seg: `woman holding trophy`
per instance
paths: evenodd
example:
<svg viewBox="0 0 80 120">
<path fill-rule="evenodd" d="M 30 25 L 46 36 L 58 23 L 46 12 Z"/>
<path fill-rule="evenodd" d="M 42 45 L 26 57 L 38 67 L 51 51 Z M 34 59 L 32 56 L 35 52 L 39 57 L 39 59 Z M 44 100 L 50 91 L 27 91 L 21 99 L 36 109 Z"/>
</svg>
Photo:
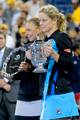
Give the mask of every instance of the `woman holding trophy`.
<svg viewBox="0 0 80 120">
<path fill-rule="evenodd" d="M 46 43 L 43 49 L 45 55 L 48 59 L 48 69 L 45 82 L 43 96 L 43 106 L 41 115 L 40 119 L 42 120 L 46 119 L 47 120 L 51 120 L 53 119 L 66 117 L 74 116 L 78 115 L 77 111 L 75 114 L 70 114 L 70 116 L 69 115 L 68 113 L 70 106 L 68 106 L 68 109 L 64 116 L 63 113 L 65 112 L 60 110 L 65 108 L 64 107 L 67 107 L 66 104 L 68 105 L 69 104 L 67 103 L 71 101 L 68 101 L 63 108 L 57 110 L 55 113 L 53 111 L 53 118 L 49 118 L 51 113 L 51 111 L 48 112 L 49 109 L 52 109 L 52 105 L 48 104 L 50 105 L 48 110 L 47 107 L 46 109 L 47 105 L 46 103 L 49 103 L 49 101 L 47 102 L 45 101 L 49 98 L 48 95 L 60 95 L 72 92 L 72 90 L 70 86 L 69 86 L 70 84 L 69 77 L 71 70 L 73 66 L 73 62 L 71 50 L 72 44 L 70 39 L 66 33 L 66 20 L 64 15 L 60 12 L 59 11 L 55 6 L 49 5 L 45 5 L 47 6 L 43 6 L 40 10 L 39 17 L 40 23 L 40 27 L 42 31 L 46 36 L 46 40 L 45 38 Z M 57 101 L 56 100 L 54 104 L 53 102 L 53 107 L 54 109 L 55 105 L 58 101 L 60 102 L 58 98 Z M 52 103 L 54 100 L 53 98 L 53 100 Z M 47 99 L 46 98 L 47 95 Z M 45 103 L 46 105 L 45 107 Z M 73 109 L 75 109 L 74 107 Z M 67 116 L 66 114 L 67 112 Z M 48 115 L 49 113 L 49 117 Z"/>
<path fill-rule="evenodd" d="M 40 89 L 40 79 L 41 81 L 44 77 L 44 74 L 42 77 L 40 73 L 35 73 L 33 72 L 34 68 L 34 67 L 31 62 L 31 56 L 30 52 L 32 51 L 29 50 L 27 51 L 26 52 L 26 57 L 27 55 L 26 61 L 21 63 L 19 69 L 22 71 L 20 72 L 16 75 L 14 79 L 18 79 L 21 80 L 19 94 L 16 106 L 15 115 L 15 120 L 39 120 L 41 103 Z M 26 26 L 27 32 L 27 36 L 29 40 L 29 42 L 27 46 L 28 46 L 28 49 L 32 48 L 31 47 L 31 46 L 36 39 L 37 34 L 41 33 L 40 32 L 40 28 L 39 19 L 37 18 L 33 18 L 29 20 L 28 19 Z"/>
</svg>

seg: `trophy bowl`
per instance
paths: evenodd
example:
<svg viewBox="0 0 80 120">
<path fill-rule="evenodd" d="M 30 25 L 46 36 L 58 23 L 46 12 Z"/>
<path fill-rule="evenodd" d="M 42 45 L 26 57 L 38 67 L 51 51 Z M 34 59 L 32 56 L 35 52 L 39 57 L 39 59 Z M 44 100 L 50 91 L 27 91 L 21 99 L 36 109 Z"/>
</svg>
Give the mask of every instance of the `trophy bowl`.
<svg viewBox="0 0 80 120">
<path fill-rule="evenodd" d="M 32 64 L 36 67 L 35 68 L 33 72 L 37 73 L 41 73 L 46 72 L 46 70 L 43 66 L 44 63 L 46 63 L 46 57 L 45 57 L 42 49 L 43 41 L 41 40 L 38 40 L 34 41 L 34 42 L 31 46 L 31 60 Z"/>
</svg>

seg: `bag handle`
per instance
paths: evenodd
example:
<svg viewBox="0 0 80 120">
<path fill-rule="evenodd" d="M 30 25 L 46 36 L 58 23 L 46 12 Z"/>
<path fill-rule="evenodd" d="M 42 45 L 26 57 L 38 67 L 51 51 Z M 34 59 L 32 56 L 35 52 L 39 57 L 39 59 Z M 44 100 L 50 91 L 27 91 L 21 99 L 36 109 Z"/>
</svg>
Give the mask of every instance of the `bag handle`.
<svg viewBox="0 0 80 120">
<path fill-rule="evenodd" d="M 46 76 L 46 78 L 44 84 L 43 98 L 42 109 L 40 119 L 41 120 L 43 119 L 43 115 L 45 106 L 45 102 L 47 94 L 49 83 L 50 77 L 52 72 L 52 68 L 53 68 L 55 62 L 53 58 L 51 57 L 49 57 L 49 61 L 48 70 Z M 52 47 L 57 53 L 58 51 L 55 40 L 54 39 L 50 39 L 52 42 Z"/>
<path fill-rule="evenodd" d="M 49 57 L 49 61 L 48 70 L 47 72 L 45 81 L 44 86 L 43 96 L 43 100 L 47 99 L 46 98 L 48 89 L 50 77 L 52 72 L 52 68 L 53 68 L 55 62 L 53 58 L 51 57 Z M 54 39 L 50 39 L 52 43 L 52 47 L 57 53 L 58 51 L 58 47 L 57 49 L 56 43 Z M 56 79 L 55 77 L 57 77 L 55 74 L 53 80 L 54 78 L 54 83 Z"/>
</svg>

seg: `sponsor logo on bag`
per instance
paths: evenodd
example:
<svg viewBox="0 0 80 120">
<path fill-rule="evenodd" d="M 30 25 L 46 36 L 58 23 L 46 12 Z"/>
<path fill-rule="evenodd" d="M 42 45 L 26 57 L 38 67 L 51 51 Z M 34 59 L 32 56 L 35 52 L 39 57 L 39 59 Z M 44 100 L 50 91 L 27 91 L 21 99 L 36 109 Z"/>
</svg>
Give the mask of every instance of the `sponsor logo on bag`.
<svg viewBox="0 0 80 120">
<path fill-rule="evenodd" d="M 61 109 L 57 109 L 56 112 L 57 114 L 61 114 L 62 113 Z"/>
</svg>

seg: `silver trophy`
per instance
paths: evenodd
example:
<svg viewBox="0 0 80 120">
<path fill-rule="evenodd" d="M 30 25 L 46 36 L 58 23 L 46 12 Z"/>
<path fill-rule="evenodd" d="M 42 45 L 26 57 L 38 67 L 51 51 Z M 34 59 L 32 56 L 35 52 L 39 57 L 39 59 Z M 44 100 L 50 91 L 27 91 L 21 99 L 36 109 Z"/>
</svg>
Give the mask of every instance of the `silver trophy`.
<svg viewBox="0 0 80 120">
<path fill-rule="evenodd" d="M 31 46 L 31 59 L 32 63 L 35 67 L 34 71 L 32 72 L 38 73 L 42 73 L 47 71 L 43 66 L 44 63 L 46 63 L 46 59 L 47 59 L 44 55 L 42 48 L 43 44 L 43 41 L 41 40 L 36 40 Z"/>
<path fill-rule="evenodd" d="M 13 76 L 17 74 L 20 70 L 19 71 L 19 67 L 21 63 L 22 62 L 26 60 L 26 49 L 23 47 L 17 47 L 19 48 L 15 48 L 8 56 L 5 61 L 3 65 L 2 71 L 0 73 L 2 76 L 9 78 L 13 78 Z"/>
</svg>

